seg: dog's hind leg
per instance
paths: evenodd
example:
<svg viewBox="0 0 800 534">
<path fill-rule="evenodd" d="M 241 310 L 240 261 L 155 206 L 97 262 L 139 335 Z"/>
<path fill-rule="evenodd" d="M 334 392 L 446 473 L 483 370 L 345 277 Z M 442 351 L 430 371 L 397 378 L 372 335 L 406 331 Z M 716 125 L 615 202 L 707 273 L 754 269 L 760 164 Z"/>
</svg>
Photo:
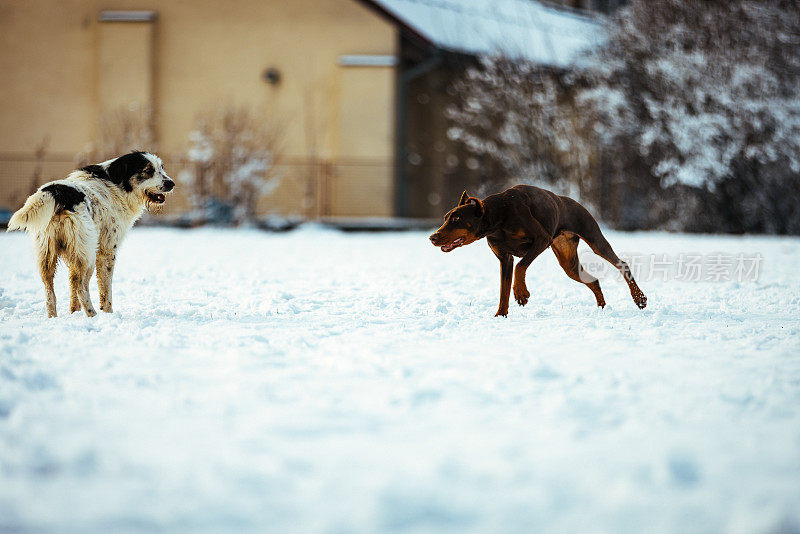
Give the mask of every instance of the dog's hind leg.
<svg viewBox="0 0 800 534">
<path fill-rule="evenodd" d="M 70 299 L 70 314 L 81 310 L 81 304 L 79 299 L 79 295 L 83 274 L 80 270 L 76 268 L 74 264 L 70 263 L 69 268 Z"/>
<path fill-rule="evenodd" d="M 112 283 L 115 260 L 115 254 L 99 250 L 97 257 L 97 280 L 100 297 L 100 309 L 105 312 L 109 313 L 113 313 L 112 302 Z"/>
<path fill-rule="evenodd" d="M 65 219 L 62 229 L 65 248 L 65 253 L 70 269 L 70 286 L 76 288 L 77 296 L 79 302 L 87 316 L 91 317 L 95 316 L 96 312 L 92 304 L 89 291 L 89 282 L 95 266 L 97 250 L 97 234 L 93 223 L 87 212 L 78 210 L 75 215 Z"/>
<path fill-rule="evenodd" d="M 94 270 L 94 262 L 88 265 L 86 261 L 81 261 L 73 256 L 69 260 L 69 272 L 71 290 L 74 286 L 79 305 L 73 310 L 71 305 L 71 311 L 76 311 L 83 307 L 87 316 L 92 317 L 96 315 L 96 312 L 91 301 L 89 290 L 89 281 Z"/>
<path fill-rule="evenodd" d="M 629 287 L 630 293 L 637 306 L 641 309 L 645 308 L 647 303 L 647 298 L 637 284 L 627 263 L 619 258 L 601 232 L 595 220 L 591 218 L 592 219 L 584 224 L 580 235 L 592 249 L 595 253 L 608 261 L 619 270 Z"/>
<path fill-rule="evenodd" d="M 54 289 L 54 278 L 58 256 L 55 250 L 45 245 L 45 248 L 39 248 L 38 260 L 40 275 L 45 287 L 47 317 L 57 317 L 56 297 Z"/>
<path fill-rule="evenodd" d="M 598 307 L 604 308 L 605 304 L 604 296 L 601 290 L 599 282 L 596 278 L 585 271 L 580 263 L 577 251 L 580 238 L 576 234 L 568 233 L 562 233 L 553 240 L 551 247 L 565 273 L 571 278 L 586 285 L 593 293 L 596 299 Z"/>
<path fill-rule="evenodd" d="M 79 297 L 82 305 L 87 316 L 92 317 L 96 315 L 96 312 L 91 301 L 89 289 L 89 284 L 94 268 L 94 263 L 85 267 L 82 282 L 81 290 L 79 293 Z"/>
<path fill-rule="evenodd" d="M 86 252 L 81 249 L 88 246 L 81 241 L 81 235 L 78 230 L 80 227 L 73 218 L 65 218 L 61 229 L 62 237 L 64 244 L 64 251 L 69 269 L 70 301 L 70 314 L 81 310 L 82 305 L 80 298 L 84 273 L 84 269 L 83 264 L 88 261 Z"/>
</svg>

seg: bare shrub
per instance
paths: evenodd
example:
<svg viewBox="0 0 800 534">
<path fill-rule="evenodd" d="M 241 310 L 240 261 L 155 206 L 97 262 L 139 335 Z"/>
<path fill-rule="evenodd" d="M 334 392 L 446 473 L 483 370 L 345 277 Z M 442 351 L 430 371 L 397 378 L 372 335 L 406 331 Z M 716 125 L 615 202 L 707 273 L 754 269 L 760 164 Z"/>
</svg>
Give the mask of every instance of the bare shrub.
<svg viewBox="0 0 800 534">
<path fill-rule="evenodd" d="M 100 115 L 97 126 L 98 130 L 97 139 L 86 147 L 84 151 L 76 155 L 75 159 L 78 167 L 109 159 L 134 150 L 147 150 L 153 152 L 157 150 L 154 140 L 153 115 L 152 110 L 149 106 L 129 105 L 107 110 Z"/>
<path fill-rule="evenodd" d="M 229 106 L 204 112 L 198 115 L 194 128 L 189 135 L 189 144 L 184 156 L 186 167 L 178 176 L 190 189 L 190 198 L 195 210 L 195 217 L 205 222 L 242 224 L 255 221 L 257 211 L 257 204 L 260 197 L 271 192 L 278 186 L 279 180 L 275 165 L 275 155 L 280 137 L 278 128 L 273 124 L 261 119 L 249 108 Z"/>
</svg>

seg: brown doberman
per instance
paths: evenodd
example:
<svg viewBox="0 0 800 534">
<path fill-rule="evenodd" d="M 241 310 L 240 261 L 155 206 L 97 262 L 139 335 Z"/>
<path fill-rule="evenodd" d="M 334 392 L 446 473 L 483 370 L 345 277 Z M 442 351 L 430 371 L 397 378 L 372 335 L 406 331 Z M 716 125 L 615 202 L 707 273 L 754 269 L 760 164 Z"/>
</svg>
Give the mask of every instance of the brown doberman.
<svg viewBox="0 0 800 534">
<path fill-rule="evenodd" d="M 548 247 L 552 248 L 561 266 L 569 277 L 588 286 L 594 294 L 599 307 L 605 307 L 605 302 L 598 280 L 584 270 L 579 261 L 577 251 L 579 240 L 583 239 L 594 252 L 614 265 L 621 273 L 628 285 L 633 299 L 639 308 L 645 308 L 647 299 L 636 283 L 628 265 L 618 257 L 602 234 L 596 221 L 586 209 L 573 199 L 533 186 L 519 185 L 481 200 L 470 196 L 464 191 L 458 206 L 445 215 L 443 224 L 429 239 L 445 253 L 486 237 L 490 247 L 501 263 L 501 287 L 499 307 L 496 316 L 507 316 L 513 274 L 514 298 L 523 307 L 531 296 L 525 284 L 525 273 L 532 261 Z M 514 269 L 514 256 L 521 258 Z"/>
</svg>

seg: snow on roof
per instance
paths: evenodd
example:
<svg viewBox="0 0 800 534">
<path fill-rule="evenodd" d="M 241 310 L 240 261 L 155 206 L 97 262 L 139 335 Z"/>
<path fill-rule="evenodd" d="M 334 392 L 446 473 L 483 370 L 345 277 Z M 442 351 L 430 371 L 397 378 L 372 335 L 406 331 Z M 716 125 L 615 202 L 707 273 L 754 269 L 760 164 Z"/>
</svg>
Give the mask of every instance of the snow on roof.
<svg viewBox="0 0 800 534">
<path fill-rule="evenodd" d="M 535 62 L 557 66 L 567 65 L 581 52 L 600 43 L 601 26 L 597 21 L 570 11 L 547 7 L 532 0 L 374 0 L 374 2 L 437 46 L 449 50 L 474 54 L 500 52 L 529 59 Z"/>
</svg>

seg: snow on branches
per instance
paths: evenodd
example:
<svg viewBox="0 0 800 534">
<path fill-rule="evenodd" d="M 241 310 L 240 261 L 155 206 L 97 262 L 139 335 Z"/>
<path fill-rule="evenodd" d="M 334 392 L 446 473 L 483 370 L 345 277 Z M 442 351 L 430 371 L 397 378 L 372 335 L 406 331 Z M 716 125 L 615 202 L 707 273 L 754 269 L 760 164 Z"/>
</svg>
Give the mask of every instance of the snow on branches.
<svg viewBox="0 0 800 534">
<path fill-rule="evenodd" d="M 547 70 L 539 66 L 502 57 L 485 58 L 453 85 L 460 99 L 449 111 L 450 135 L 470 151 L 496 159 L 512 179 L 530 177 L 541 183 L 573 182 L 587 175 L 592 187 L 581 184 L 579 190 L 605 194 L 584 200 L 600 205 L 621 204 L 606 214 L 607 221 L 627 228 L 661 227 L 710 231 L 800 233 L 800 0 L 634 0 L 608 22 L 605 42 L 566 71 Z"/>
<path fill-rule="evenodd" d="M 665 187 L 676 184 L 714 189 L 717 184 L 731 176 L 737 162 L 748 161 L 762 165 L 779 162 L 800 173 L 800 12 L 794 2 L 741 0 L 708 2 L 703 0 L 661 0 L 657 2 L 633 2 L 611 26 L 609 39 L 578 74 L 591 86 L 579 92 L 579 102 L 597 113 L 604 143 L 618 143 L 622 137 L 645 158 L 654 174 Z"/>
<path fill-rule="evenodd" d="M 505 175 L 501 178 L 510 181 L 542 184 L 557 189 L 570 189 L 572 185 L 580 183 L 588 168 L 591 149 L 586 144 L 586 136 L 580 132 L 581 122 L 567 102 L 567 96 L 559 86 L 559 80 L 555 74 L 529 62 L 500 56 L 481 57 L 479 65 L 467 69 L 463 78 L 453 84 L 459 100 L 444 111 L 451 124 L 447 137 L 463 144 L 469 152 L 493 159 Z"/>
<path fill-rule="evenodd" d="M 201 219 L 240 224 L 253 221 L 256 215 L 258 201 L 264 195 L 271 193 L 279 184 L 274 162 L 274 155 L 277 148 L 278 132 L 274 126 L 259 118 L 248 108 L 225 107 L 208 112 L 199 116 L 194 129 L 189 133 L 189 145 L 185 155 L 188 165 L 179 177 L 191 187 L 191 199 Z"/>
</svg>

